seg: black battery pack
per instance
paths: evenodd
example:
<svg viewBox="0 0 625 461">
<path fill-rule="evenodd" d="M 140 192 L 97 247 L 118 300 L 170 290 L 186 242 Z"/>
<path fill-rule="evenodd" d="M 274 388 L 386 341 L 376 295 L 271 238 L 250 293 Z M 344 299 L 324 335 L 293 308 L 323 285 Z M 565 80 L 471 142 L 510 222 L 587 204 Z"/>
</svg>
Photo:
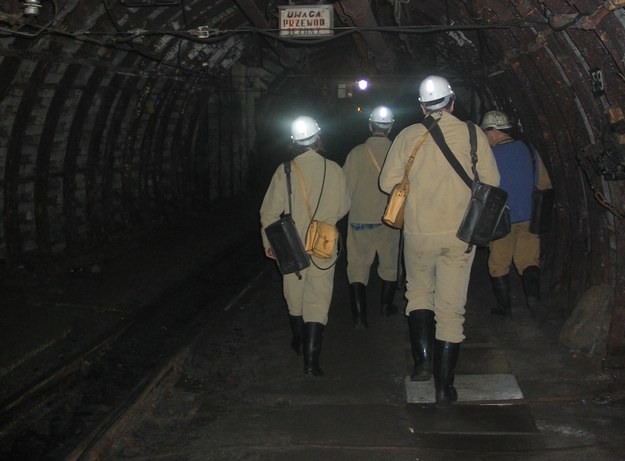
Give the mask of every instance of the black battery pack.
<svg viewBox="0 0 625 461">
<path fill-rule="evenodd" d="M 476 181 L 473 185 L 471 198 L 463 219 L 456 236 L 461 240 L 469 244 L 479 246 L 488 246 L 492 240 L 495 230 L 505 208 L 508 194 L 505 190 Z"/>
<path fill-rule="evenodd" d="M 264 229 L 271 248 L 276 260 L 280 273 L 284 275 L 294 273 L 298 273 L 310 265 L 310 259 L 308 255 L 305 251 L 291 215 L 285 215 L 277 221 L 271 224 Z"/>
<path fill-rule="evenodd" d="M 554 206 L 554 190 L 552 189 L 541 190 L 535 189 L 532 195 L 532 208 L 529 232 L 535 234 L 540 234 L 548 232 L 551 230 L 552 218 Z"/>
</svg>

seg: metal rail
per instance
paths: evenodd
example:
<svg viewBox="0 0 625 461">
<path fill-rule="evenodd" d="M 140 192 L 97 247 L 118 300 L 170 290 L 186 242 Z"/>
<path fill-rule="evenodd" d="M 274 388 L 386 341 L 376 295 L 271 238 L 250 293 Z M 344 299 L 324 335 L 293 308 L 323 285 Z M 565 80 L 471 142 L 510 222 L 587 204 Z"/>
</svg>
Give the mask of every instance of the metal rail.
<svg viewBox="0 0 625 461">
<path fill-rule="evenodd" d="M 207 321 L 218 321 L 230 314 L 222 308 L 249 286 L 249 282 L 261 269 L 262 257 L 257 250 L 257 241 L 246 236 L 227 248 L 223 248 L 194 274 L 162 296 L 159 301 L 143 309 L 137 316 L 117 325 L 116 329 L 98 340 L 90 347 L 68 362 L 57 368 L 2 403 L 0 417 L 0 430 L 4 439 L 0 448 L 0 455 L 20 435 L 47 426 L 54 429 L 54 436 L 46 435 L 45 455 L 54 459 L 72 460 L 87 459 L 88 453 L 106 446 L 114 437 L 116 431 L 158 384 L 186 355 L 193 341 Z"/>
</svg>

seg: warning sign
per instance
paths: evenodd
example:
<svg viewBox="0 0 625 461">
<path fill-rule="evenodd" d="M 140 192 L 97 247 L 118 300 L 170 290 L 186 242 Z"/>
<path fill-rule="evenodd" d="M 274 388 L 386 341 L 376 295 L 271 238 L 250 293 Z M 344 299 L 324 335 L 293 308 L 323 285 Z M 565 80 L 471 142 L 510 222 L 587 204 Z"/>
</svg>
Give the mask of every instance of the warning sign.
<svg viewBox="0 0 625 461">
<path fill-rule="evenodd" d="M 333 9 L 332 5 L 320 5 L 316 6 L 279 6 L 280 16 L 280 36 L 284 37 L 301 38 L 315 38 L 333 35 Z"/>
</svg>

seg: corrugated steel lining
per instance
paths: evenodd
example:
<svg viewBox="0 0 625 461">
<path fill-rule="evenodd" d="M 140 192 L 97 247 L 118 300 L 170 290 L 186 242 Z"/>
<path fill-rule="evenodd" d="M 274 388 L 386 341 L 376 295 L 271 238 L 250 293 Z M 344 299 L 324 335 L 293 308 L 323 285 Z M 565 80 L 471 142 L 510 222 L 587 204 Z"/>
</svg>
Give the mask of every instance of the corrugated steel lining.
<svg viewBox="0 0 625 461">
<path fill-rule="evenodd" d="M 219 80 L 205 78 L 204 74 L 172 84 L 178 78 L 162 80 L 159 75 L 171 74 L 170 69 L 153 58 L 156 54 L 171 58 L 180 51 L 178 41 L 157 39 L 149 53 L 153 59 L 145 59 L 143 42 L 137 53 L 126 45 L 120 45 L 104 53 L 94 44 L 45 35 L 38 40 L 6 39 L 6 45 L 32 49 L 32 61 L 4 58 L 1 64 L 6 91 L 12 87 L 17 100 L 8 138 L 4 186 L 2 242 L 5 256 L 17 263 L 24 253 L 35 248 L 41 257 L 64 248 L 68 251 L 81 245 L 85 224 L 90 223 L 92 235 L 107 236 L 139 216 L 133 210 L 146 210 L 147 195 L 163 195 L 156 188 L 165 168 L 172 171 L 158 149 L 154 149 L 154 139 L 163 139 L 171 124 L 181 124 L 168 116 L 180 94 L 187 94 L 187 101 L 208 84 L 213 90 Z M 94 30 L 121 29 L 117 21 L 113 23 L 101 4 L 92 9 L 84 7 L 87 2 L 67 2 L 63 11 L 63 18 L 69 30 L 77 30 L 92 21 Z M 223 74 L 222 64 L 229 66 L 237 62 L 246 41 L 236 40 L 214 65 L 217 74 Z M 139 10 L 123 12 L 119 23 L 135 28 L 145 26 L 145 15 Z M 77 83 L 78 62 L 98 77 L 88 80 L 93 86 Z M 161 13 L 147 16 L 157 24 L 168 23 L 169 15 Z M 56 56 L 48 56 L 47 52 L 56 48 L 71 62 L 68 67 Z M 54 141 L 56 131 L 70 133 L 65 144 Z M 93 136 L 88 149 L 81 149 L 85 131 Z M 30 181 L 34 181 L 33 203 L 28 200 Z M 85 113 L 95 105 L 97 109 L 91 122 Z M 230 3 L 228 20 L 232 21 L 236 9 Z M 58 126 L 70 114 L 69 128 Z M 74 105 L 69 96 L 77 92 L 80 96 Z M 81 56 L 92 56 L 95 50 L 101 62 Z M 206 45 L 193 43 L 195 47 L 206 53 Z M 156 105 L 156 109 L 146 116 L 148 105 Z M 52 97 L 45 96 L 41 89 L 47 86 Z M 63 149 L 60 158 L 55 158 L 57 146 Z M 150 78 L 127 78 L 122 74 L 143 76 Z M 23 172 L 29 170 L 33 162 L 31 180 Z M 34 117 L 42 124 L 30 124 Z M 213 3 L 214 8 L 229 2 Z M 137 94 L 154 95 L 142 99 Z M 177 194 L 190 200 L 192 195 Z M 178 185 L 186 185 L 185 181 L 177 180 Z M 20 93 L 15 93 L 15 88 L 24 88 Z M 122 193 L 115 192 L 119 183 Z M 5 48 L 6 54 L 11 55 L 11 49 Z M 51 87 L 45 83 L 49 80 L 54 82 Z M 85 176 L 86 186 L 79 178 Z M 27 75 L 29 67 L 35 72 Z M 110 73 L 119 68 L 121 73 Z M 28 157 L 25 152 L 37 154 Z M 211 50 L 207 56 L 215 57 Z M 108 66 L 103 58 L 111 61 Z"/>
</svg>

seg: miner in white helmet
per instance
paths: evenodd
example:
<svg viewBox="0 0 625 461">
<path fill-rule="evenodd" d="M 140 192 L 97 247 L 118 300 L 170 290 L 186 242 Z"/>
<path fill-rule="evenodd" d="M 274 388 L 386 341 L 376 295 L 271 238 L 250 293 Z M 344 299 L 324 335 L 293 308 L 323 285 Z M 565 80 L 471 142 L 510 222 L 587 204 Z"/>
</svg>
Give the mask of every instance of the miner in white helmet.
<svg viewBox="0 0 625 461">
<path fill-rule="evenodd" d="M 387 106 L 379 106 L 374 108 L 369 117 L 369 129 L 371 134 L 365 142 L 356 146 L 349 152 L 343 167 L 351 200 L 351 206 L 348 218 L 347 241 L 347 275 L 350 286 L 351 308 L 355 329 L 364 329 L 368 328 L 367 315 L 366 288 L 369 281 L 370 270 L 377 254 L 378 257 L 377 273 L 381 281 L 380 312 L 383 317 L 397 313 L 397 308 L 393 302 L 396 289 L 399 239 L 399 231 L 383 224 L 381 220 L 388 198 L 387 194 L 381 191 L 378 184 L 379 175 L 391 143 L 388 137 L 393 127 L 394 119 L 392 111 Z"/>
<path fill-rule="evenodd" d="M 443 139 L 466 172 L 472 177 L 469 134 L 468 124 L 454 117 L 455 95 L 447 80 L 439 76 L 429 76 L 420 83 L 419 94 L 420 107 L 425 117 L 423 122 L 407 127 L 398 134 L 390 149 L 380 176 L 380 187 L 388 194 L 400 180 L 420 138 L 425 135 L 425 141 L 414 155 L 414 162 L 409 172 L 410 189 L 405 209 L 403 233 L 407 286 L 406 296 L 408 301 L 406 311 L 409 321 L 409 331 L 414 364 L 411 381 L 425 381 L 434 376 L 436 405 L 445 408 L 457 399 L 457 392 L 454 386 L 455 366 L 458 358 L 460 343 L 464 340 L 463 325 L 469 280 L 475 249 L 467 253 L 467 244 L 455 237 L 471 196 L 471 191 L 452 167 L 430 134 L 438 128 Z M 499 173 L 486 136 L 477 128 L 477 168 L 480 180 L 494 186 L 499 185 Z M 429 134 L 426 125 L 431 127 Z"/>
<path fill-rule="evenodd" d="M 511 315 L 510 270 L 513 263 L 521 277 L 526 299 L 526 304 L 529 309 L 539 320 L 543 320 L 546 313 L 540 303 L 540 236 L 530 231 L 530 221 L 532 214 L 532 194 L 534 189 L 543 190 L 552 188 L 550 177 L 540 156 L 531 146 L 520 140 L 513 139 L 512 132 L 513 126 L 507 114 L 497 109 L 484 114 L 481 125 L 492 147 L 501 176 L 501 188 L 508 192 L 507 204 L 510 208 L 511 232 L 506 236 L 491 243 L 488 262 L 489 272 L 498 306 L 490 311 L 494 314 L 506 316 Z"/>
<path fill-rule="evenodd" d="M 311 220 L 309 206 L 314 212 L 314 219 L 334 225 L 349 211 L 350 203 L 345 177 L 339 164 L 325 158 L 318 152 L 320 140 L 320 128 L 315 120 L 308 116 L 296 117 L 291 126 L 291 138 L 294 144 L 295 158 L 289 162 L 291 169 L 291 213 L 300 238 L 304 243 Z M 337 258 L 336 251 L 332 261 L 324 260 L 311 256 L 311 266 L 299 272 L 300 278 L 295 273 L 283 275 L 283 294 L 287 304 L 293 337 L 291 345 L 297 353 L 304 355 L 304 371 L 305 375 L 322 376 L 323 372 L 319 362 L 323 332 L 328 320 L 328 313 L 333 290 L 334 270 L 334 262 Z M 274 173 L 260 209 L 261 233 L 266 256 L 275 259 L 264 230 L 269 225 L 278 220 L 283 213 L 288 213 L 289 205 L 285 168 L 282 163 Z"/>
</svg>

